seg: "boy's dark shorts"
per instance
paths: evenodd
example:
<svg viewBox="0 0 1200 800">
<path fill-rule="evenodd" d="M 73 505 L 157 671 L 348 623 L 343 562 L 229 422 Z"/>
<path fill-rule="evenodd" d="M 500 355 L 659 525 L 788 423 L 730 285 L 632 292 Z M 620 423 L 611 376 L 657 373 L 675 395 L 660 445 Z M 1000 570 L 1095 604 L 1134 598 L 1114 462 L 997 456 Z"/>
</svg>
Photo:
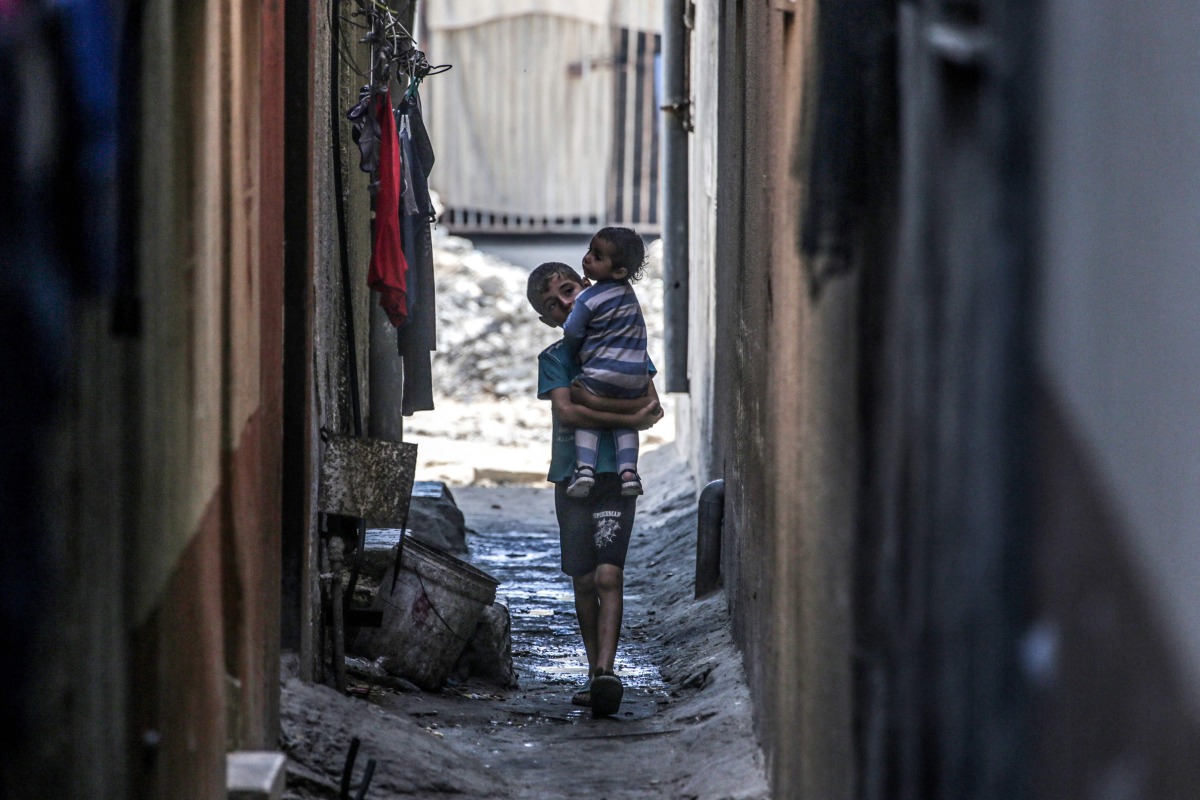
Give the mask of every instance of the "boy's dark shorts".
<svg viewBox="0 0 1200 800">
<path fill-rule="evenodd" d="M 566 495 L 567 480 L 555 484 L 555 508 L 559 525 L 563 572 L 572 577 L 578 577 L 594 571 L 599 564 L 611 564 L 623 569 L 635 517 L 636 496 L 622 496 L 619 476 L 613 473 L 596 474 L 596 482 L 587 498 L 571 498 Z"/>
</svg>

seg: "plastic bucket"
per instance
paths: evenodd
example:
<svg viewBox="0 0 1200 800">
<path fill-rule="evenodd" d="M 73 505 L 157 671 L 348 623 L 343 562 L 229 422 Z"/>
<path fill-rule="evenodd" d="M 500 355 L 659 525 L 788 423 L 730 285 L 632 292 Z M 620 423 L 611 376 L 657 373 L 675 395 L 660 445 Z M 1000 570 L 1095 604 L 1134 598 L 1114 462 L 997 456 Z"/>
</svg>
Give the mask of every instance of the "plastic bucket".
<svg viewBox="0 0 1200 800">
<path fill-rule="evenodd" d="M 406 678 L 425 690 L 439 690 L 472 637 L 485 607 L 495 600 L 498 581 L 486 573 L 449 554 L 404 536 L 401 575 L 392 589 L 392 567 L 385 573 L 373 607 L 383 612 L 382 626 L 376 629 L 361 629 L 355 641 L 354 651 L 374 659 L 384 657 L 385 669 L 391 674 Z"/>
</svg>

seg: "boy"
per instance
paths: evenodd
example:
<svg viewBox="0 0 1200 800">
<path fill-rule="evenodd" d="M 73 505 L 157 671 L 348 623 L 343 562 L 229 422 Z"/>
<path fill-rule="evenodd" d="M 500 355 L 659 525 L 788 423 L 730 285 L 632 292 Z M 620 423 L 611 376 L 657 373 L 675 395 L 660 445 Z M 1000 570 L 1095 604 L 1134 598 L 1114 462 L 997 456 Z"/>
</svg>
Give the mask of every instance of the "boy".
<svg viewBox="0 0 1200 800">
<path fill-rule="evenodd" d="M 586 392 L 578 392 L 573 401 L 571 385 L 581 370 L 561 340 L 539 353 L 538 398 L 551 401 L 553 418 L 552 459 L 547 479 L 555 483 L 555 506 L 559 524 L 563 571 L 572 578 L 578 622 L 589 665 L 589 680 L 571 701 L 577 705 L 591 705 L 593 717 L 609 716 L 618 711 L 624 688 L 613 670 L 623 610 L 623 567 L 635 516 L 636 496 L 622 495 L 616 462 L 616 450 L 611 433 L 602 430 L 597 447 L 596 483 L 587 497 L 568 497 L 567 486 L 575 466 L 575 440 L 572 427 L 648 429 L 663 416 L 652 381 L 646 397 L 632 400 L 585 397 Z M 528 276 L 527 297 L 543 323 L 561 328 L 586 281 L 567 265 L 553 262 L 540 265 Z"/>
</svg>

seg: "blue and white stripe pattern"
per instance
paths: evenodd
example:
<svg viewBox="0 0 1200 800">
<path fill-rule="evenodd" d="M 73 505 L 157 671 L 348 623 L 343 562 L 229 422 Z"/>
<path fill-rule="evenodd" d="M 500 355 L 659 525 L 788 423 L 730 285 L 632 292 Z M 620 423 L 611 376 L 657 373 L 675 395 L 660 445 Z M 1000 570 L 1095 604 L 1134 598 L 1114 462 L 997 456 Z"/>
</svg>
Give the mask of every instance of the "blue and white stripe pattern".
<svg viewBox="0 0 1200 800">
<path fill-rule="evenodd" d="M 633 287 L 626 282 L 600 281 L 577 295 L 573 308 L 564 325 L 564 341 L 570 353 L 578 359 L 583 371 L 578 381 L 591 392 L 602 397 L 635 398 L 646 394 L 649 384 L 646 325 Z"/>
</svg>

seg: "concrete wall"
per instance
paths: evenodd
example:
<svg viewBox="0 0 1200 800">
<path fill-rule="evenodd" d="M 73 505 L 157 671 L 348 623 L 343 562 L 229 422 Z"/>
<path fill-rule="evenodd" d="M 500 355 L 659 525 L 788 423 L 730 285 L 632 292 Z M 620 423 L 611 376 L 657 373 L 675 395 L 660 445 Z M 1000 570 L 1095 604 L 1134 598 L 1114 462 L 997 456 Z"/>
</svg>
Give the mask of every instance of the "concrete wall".
<svg viewBox="0 0 1200 800">
<path fill-rule="evenodd" d="M 211 797 L 223 790 L 225 749 L 273 749 L 277 734 L 279 449 L 282 271 L 280 148 L 279 87 L 282 75 L 281 5 L 211 3 L 201 6 L 152 5 L 147 9 L 145 86 L 167 88 L 176 105 L 163 117 L 158 92 L 147 93 L 145 158 L 143 164 L 140 276 L 144 329 L 137 345 L 137 373 L 130 385 L 134 428 L 129 443 L 136 476 L 134 544 L 127 582 L 131 588 L 133 740 L 139 753 L 132 781 L 136 794 Z"/>
<path fill-rule="evenodd" d="M 690 394 L 680 405 L 682 439 L 700 444 L 691 450 L 693 468 L 701 481 L 723 476 L 727 490 L 723 559 L 724 580 L 758 710 L 758 729 L 768 755 L 777 796 L 849 797 L 853 786 L 849 578 L 856 475 L 856 278 L 838 276 L 813 293 L 809 278 L 820 267 L 800 249 L 807 176 L 801 166 L 810 134 L 815 58 L 819 41 L 816 3 L 728 4 L 696 6 L 691 66 L 697 126 L 692 139 Z"/>
<path fill-rule="evenodd" d="M 366 278 L 370 262 L 372 213 L 368 174 L 360 169 L 360 151 L 351 136 L 352 127 L 344 112 L 357 103 L 363 80 L 344 57 L 337 60 L 336 100 L 331 93 L 334 66 L 330 59 L 333 36 L 329 6 L 313 3 L 309 16 L 312 46 L 307 123 L 310 127 L 308 176 L 309 216 L 305 245 L 310 248 L 310 262 L 296 265 L 296 280 L 305 286 L 298 299 L 308 299 L 308 317 L 298 321 L 309 333 L 295 355 L 310 346 L 311 374 L 296 384 L 308 394 L 305 415 L 295 423 L 303 427 L 305 468 L 293 477 L 304 486 L 295 495 L 307 509 L 303 523 L 296 518 L 288 536 L 303 536 L 302 554 L 290 579 L 299 582 L 299 593 L 286 592 L 289 602 L 301 604 L 301 674 L 308 679 L 322 680 L 322 664 L 328 656 L 321 632 L 321 592 L 318 584 L 321 526 L 316 500 L 321 460 L 321 430 L 340 435 L 386 431 L 393 439 L 401 436 L 403 423 L 397 408 L 402 398 L 395 330 L 378 311 L 378 295 L 368 290 Z M 362 33 L 342 22 L 339 36 L 356 65 L 369 63 L 368 49 L 357 41 Z M 338 180 L 333 170 L 340 169 L 342 211 L 344 215 L 346 264 L 343 268 L 338 217 Z M 394 2 L 398 15 L 411 21 L 412 7 Z M 391 372 L 372 384 L 372 368 Z M 344 269 L 349 274 L 349 310 L 346 302 Z M 373 410 L 372 400 L 388 406 Z"/>
<path fill-rule="evenodd" d="M 712 440 L 713 351 L 716 333 L 714 320 L 715 296 L 717 218 L 716 197 L 718 181 L 717 169 L 718 109 L 716 91 L 691 90 L 693 130 L 688 142 L 689 207 L 688 212 L 689 279 L 688 382 L 690 392 L 676 396 L 677 434 L 680 441 L 696 443 L 686 453 L 697 484 L 703 486 L 720 475 L 713 469 L 711 448 L 706 445 Z M 693 8 L 694 27 L 690 31 L 689 67 L 692 87 L 717 87 L 720 62 L 717 57 L 719 22 L 719 4 L 704 3 Z"/>
<path fill-rule="evenodd" d="M 135 107 L 139 157 L 133 162 L 137 229 L 130 287 L 140 315 L 108 295 L 82 297 L 69 329 L 75 364 L 48 448 L 51 464 L 42 506 L 60 543 L 48 581 L 53 599 L 34 654 L 40 654 L 35 725 L 19 786 L 31 797 L 123 798 L 128 797 L 214 798 L 225 796 L 225 752 L 233 748 L 274 749 L 278 733 L 280 445 L 281 439 L 283 256 L 282 217 L 282 2 L 149 2 L 141 10 L 141 108 Z"/>
<path fill-rule="evenodd" d="M 1117 3 L 732 2 L 696 7 L 692 60 L 696 128 L 692 138 L 690 394 L 682 400 L 678 430 L 699 480 L 726 479 L 723 575 L 777 797 L 1182 797 L 1195 795 L 1200 776 L 1189 753 L 1200 719 L 1200 639 L 1190 597 L 1196 584 L 1194 381 L 1200 349 L 1190 311 L 1197 209 L 1194 16 L 1164 3 L 1133 9 Z"/>
<path fill-rule="evenodd" d="M 941 15 L 917 5 L 866 2 L 722 3 L 716 16 L 697 8 L 693 69 L 716 80 L 693 83 L 699 117 L 693 147 L 692 223 L 693 273 L 692 389 L 680 427 L 699 476 L 727 480 L 723 572 L 737 637 L 743 648 L 774 790 L 780 797 L 1015 796 L 1021 777 L 1021 692 L 1013 691 L 1022 604 L 1012 595 L 1023 538 L 1012 537 L 1027 506 L 1009 500 L 1020 484 L 1014 469 L 1026 439 L 1014 433 L 1013 416 L 1025 398 L 1018 328 L 1028 270 L 1029 231 L 1021 212 L 1029 195 L 1018 121 L 1026 118 L 1010 87 L 1025 75 L 1022 48 L 998 49 L 989 74 L 949 65 L 929 44 Z M 1020 9 L 993 15 L 995 33 L 1006 43 L 1030 40 Z M 714 153 L 715 192 L 705 182 L 707 153 Z"/>
<path fill-rule="evenodd" d="M 128 269 L 94 295 L 78 291 L 62 312 L 73 370 L 64 370 L 54 423 L 29 460 L 46 466 L 35 509 L 51 541 L 36 552 L 49 556 L 31 636 L 12 659 L 34 677 L 29 729 L 14 736 L 21 746 L 0 763 L 0 784 L 40 798 L 224 798 L 226 751 L 277 748 L 281 635 L 301 654 L 301 675 L 322 679 L 324 623 L 318 578 L 321 534 L 315 505 L 321 429 L 352 432 L 351 385 L 358 385 L 364 429 L 370 418 L 368 325 L 369 193 L 344 113 L 357 99 L 361 80 L 346 62 L 331 63 L 330 4 L 285 5 L 278 0 L 181 2 L 151 0 L 115 23 L 137 50 L 142 93 L 126 116 L 134 124 L 126 208 L 135 210 Z M 356 377 L 350 367 L 333 164 L 341 164 Z M 354 30 L 345 30 L 346 48 L 365 61 Z M 332 70 L 337 69 L 340 92 L 330 98 Z M 330 135 L 336 123 L 343 137 L 336 151 Z"/>
</svg>

